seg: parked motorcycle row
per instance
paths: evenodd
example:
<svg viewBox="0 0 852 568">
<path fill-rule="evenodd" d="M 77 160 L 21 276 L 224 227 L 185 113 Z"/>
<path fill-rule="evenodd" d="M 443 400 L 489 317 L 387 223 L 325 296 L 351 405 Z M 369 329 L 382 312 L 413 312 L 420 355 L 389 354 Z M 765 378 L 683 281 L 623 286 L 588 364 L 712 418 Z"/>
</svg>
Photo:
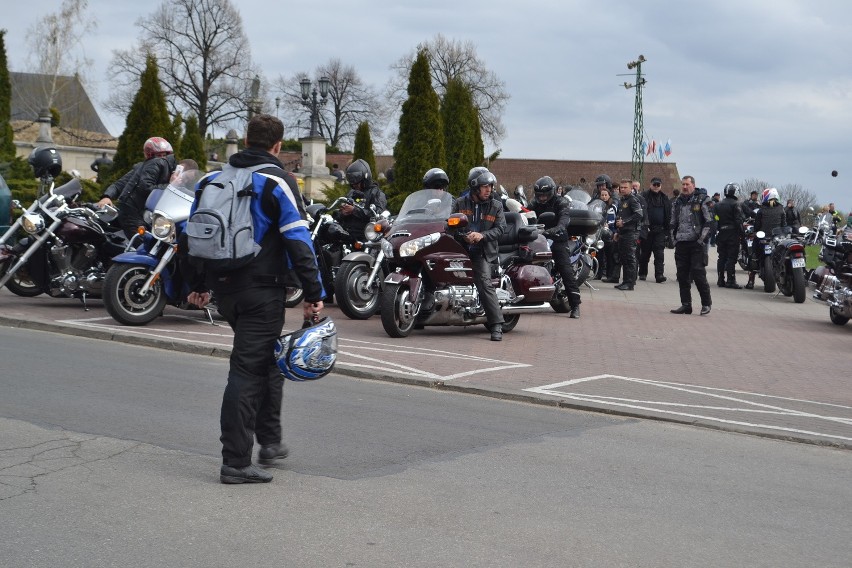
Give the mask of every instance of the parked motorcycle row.
<svg viewBox="0 0 852 568">
<path fill-rule="evenodd" d="M 153 190 L 146 204 L 146 221 L 151 225 L 128 242 L 120 229 L 110 224 L 117 212 L 110 206 L 100 209 L 77 203 L 82 190 L 78 179 L 56 188 L 51 177 L 42 178 L 40 195 L 0 238 L 0 284 L 18 296 L 78 297 L 86 308 L 86 298 L 102 298 L 107 312 L 122 325 L 145 325 L 161 316 L 166 305 L 195 310 L 186 300 L 190 290 L 181 275 L 177 244 L 188 220 L 196 183 L 204 172 L 188 171 L 164 189 Z M 363 241 L 352 237 L 332 215 L 348 199 L 341 197 L 328 206 L 312 203 L 306 209 L 327 301 L 334 301 L 347 318 L 361 320 L 380 314 L 383 327 L 390 337 L 405 337 L 424 326 L 485 324 L 485 315 L 473 279 L 472 264 L 460 239 L 468 227 L 465 215 L 451 213 L 453 195 L 439 190 L 420 190 L 409 195 L 397 217 L 371 209 Z M 812 298 L 829 306 L 830 321 L 840 326 L 852 319 L 852 231 L 841 237 L 823 235 L 819 259 L 825 264 L 808 274 L 805 268 L 805 244 L 814 232 L 804 227 L 795 235 L 789 227 L 777 228 L 769 236 L 757 231 L 747 221 L 739 263 L 742 270 L 758 272 L 767 293 L 778 292 L 804 303 L 808 286 L 813 290 Z M 514 199 L 503 194 L 508 231 L 499 241 L 499 261 L 493 277 L 504 319 L 503 332 L 512 331 L 523 312 L 569 311 L 568 298 L 542 231 L 555 225 L 555 215 L 545 213 L 540 220 L 524 206 L 525 196 L 517 191 Z M 597 253 L 603 248 L 601 207 L 580 189 L 567 193 L 572 205 L 568 247 L 578 283 L 592 288 L 588 278 L 597 272 Z M 295 281 L 288 288 L 287 305 L 291 307 L 303 301 L 300 287 Z M 764 254 L 754 254 L 759 245 Z"/>
</svg>

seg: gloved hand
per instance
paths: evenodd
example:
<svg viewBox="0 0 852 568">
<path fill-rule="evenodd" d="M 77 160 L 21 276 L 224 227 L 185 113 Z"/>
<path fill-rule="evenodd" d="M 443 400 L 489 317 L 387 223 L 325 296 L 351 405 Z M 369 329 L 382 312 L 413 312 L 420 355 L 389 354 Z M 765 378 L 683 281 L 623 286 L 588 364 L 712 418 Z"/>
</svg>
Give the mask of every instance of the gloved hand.
<svg viewBox="0 0 852 568">
<path fill-rule="evenodd" d="M 667 236 L 665 242 L 665 244 L 666 248 L 670 249 L 674 249 L 675 247 L 674 241 L 672 237 L 671 236 Z"/>
</svg>

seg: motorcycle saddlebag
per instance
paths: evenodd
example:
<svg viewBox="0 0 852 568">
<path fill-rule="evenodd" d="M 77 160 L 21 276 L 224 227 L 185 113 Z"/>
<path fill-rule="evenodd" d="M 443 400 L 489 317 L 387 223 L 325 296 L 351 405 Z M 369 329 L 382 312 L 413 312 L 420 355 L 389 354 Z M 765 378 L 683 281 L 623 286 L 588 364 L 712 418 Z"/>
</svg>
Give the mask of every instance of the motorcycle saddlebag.
<svg viewBox="0 0 852 568">
<path fill-rule="evenodd" d="M 540 265 L 514 265 L 509 268 L 508 273 L 516 294 L 524 296 L 524 304 L 549 301 L 553 296 L 555 289 L 552 279 L 548 270 L 544 267 Z"/>
<path fill-rule="evenodd" d="M 601 220 L 601 216 L 593 210 L 577 210 L 569 210 L 568 214 L 570 220 L 566 229 L 568 234 L 572 236 L 584 236 L 594 234 L 600 225 Z"/>
</svg>

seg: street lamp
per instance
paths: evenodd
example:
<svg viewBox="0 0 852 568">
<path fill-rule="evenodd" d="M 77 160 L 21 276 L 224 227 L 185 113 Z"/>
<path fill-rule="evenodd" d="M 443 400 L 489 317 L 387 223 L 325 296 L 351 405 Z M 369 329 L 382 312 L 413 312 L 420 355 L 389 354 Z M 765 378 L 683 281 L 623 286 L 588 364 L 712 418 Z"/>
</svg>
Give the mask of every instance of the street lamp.
<svg viewBox="0 0 852 568">
<path fill-rule="evenodd" d="M 275 100 L 276 114 L 276 118 L 279 118 L 279 110 L 281 99 L 280 97 L 276 97 Z"/>
<path fill-rule="evenodd" d="M 319 101 L 317 97 L 318 93 L 315 85 L 311 90 L 312 84 L 308 78 L 303 78 L 300 82 L 302 101 L 303 105 L 310 109 L 311 119 L 310 137 L 320 137 L 319 124 L 319 107 L 325 104 L 328 94 L 330 83 L 329 78 L 324 76 L 319 79 L 319 93 L 320 97 Z"/>
</svg>

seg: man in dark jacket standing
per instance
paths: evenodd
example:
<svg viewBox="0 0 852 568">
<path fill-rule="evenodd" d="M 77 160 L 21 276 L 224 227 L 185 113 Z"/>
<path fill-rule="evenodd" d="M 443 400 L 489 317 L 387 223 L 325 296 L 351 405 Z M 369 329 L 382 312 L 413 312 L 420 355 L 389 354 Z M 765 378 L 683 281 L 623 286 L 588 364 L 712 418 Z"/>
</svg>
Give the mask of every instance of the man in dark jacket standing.
<svg viewBox="0 0 852 568">
<path fill-rule="evenodd" d="M 260 464 L 270 464 L 287 456 L 288 450 L 281 440 L 281 410 L 283 377 L 274 359 L 274 347 L 284 324 L 285 277 L 288 272 L 288 259 L 299 278 L 306 298 L 302 315 L 305 320 L 318 320 L 324 295 L 310 234 L 296 180 L 284 170 L 278 156 L 284 131 L 281 121 L 271 115 L 259 114 L 252 117 L 248 124 L 244 150 L 230 157 L 229 164 L 237 169 L 266 165 L 252 174 L 252 188 L 256 205 L 251 206 L 256 241 L 262 248 L 251 263 L 244 268 L 230 272 L 204 275 L 205 287 L 195 286 L 187 300 L 201 308 L 211 300 L 206 288 L 215 294 L 218 311 L 228 322 L 234 332 L 228 379 L 222 403 L 220 420 L 223 463 L 220 472 L 220 482 L 230 484 L 270 482 L 273 475 L 252 464 L 253 438 L 261 447 L 258 456 Z M 212 172 L 198 183 L 201 190 L 222 172 Z"/>
<path fill-rule="evenodd" d="M 452 212 L 464 213 L 468 218 L 470 232 L 463 237 L 471 260 L 474 273 L 474 282 L 485 312 L 492 341 L 501 341 L 503 317 L 492 281 L 492 263 L 497 261 L 498 253 L 498 239 L 506 230 L 505 214 L 500 199 L 491 199 L 496 180 L 495 176 L 485 168 L 475 168 L 469 174 L 467 195 L 457 198 L 453 205 Z"/>
<path fill-rule="evenodd" d="M 739 188 L 738 184 L 728 183 L 723 190 L 724 198 L 713 208 L 718 227 L 717 246 L 718 258 L 717 262 L 718 286 L 739 289 L 743 287 L 736 282 L 736 264 L 740 246 L 743 229 L 743 216 L 742 209 L 737 199 Z M 727 273 L 727 283 L 725 277 Z"/>
<path fill-rule="evenodd" d="M 364 229 L 372 218 L 371 206 L 374 205 L 377 212 L 380 213 L 387 209 L 387 198 L 373 179 L 369 165 L 364 159 L 358 159 L 347 167 L 345 174 L 346 179 L 350 186 L 347 196 L 353 203 L 344 204 L 336 214 L 336 218 L 343 228 L 357 240 L 365 241 Z"/>
<path fill-rule="evenodd" d="M 623 270 L 623 279 L 621 284 L 615 286 L 616 289 L 627 291 L 633 290 L 637 279 L 637 259 L 636 255 L 637 241 L 644 216 L 640 200 L 633 192 L 632 181 L 628 179 L 622 179 L 619 184 L 619 192 L 621 199 L 616 221 L 616 233 L 613 239 L 617 242 L 618 252 Z"/>
<path fill-rule="evenodd" d="M 662 191 L 662 180 L 656 177 L 651 180 L 651 189 L 642 193 L 647 205 L 648 227 L 647 237 L 642 240 L 641 253 L 638 270 L 640 279 L 647 278 L 650 259 L 653 253 L 654 260 L 655 279 L 658 284 L 664 282 L 668 279 L 664 276 L 664 261 L 666 240 L 670 231 L 671 203 L 667 196 Z"/>
<path fill-rule="evenodd" d="M 700 315 L 708 315 L 711 309 L 711 296 L 706 274 L 706 243 L 710 233 L 712 221 L 707 203 L 707 194 L 696 194 L 695 179 L 691 176 L 683 176 L 682 181 L 682 190 L 672 209 L 671 225 L 675 244 L 675 259 L 681 302 L 681 306 L 670 311 L 675 314 L 692 314 L 691 285 L 694 281 L 699 293 L 702 304 Z"/>
</svg>

